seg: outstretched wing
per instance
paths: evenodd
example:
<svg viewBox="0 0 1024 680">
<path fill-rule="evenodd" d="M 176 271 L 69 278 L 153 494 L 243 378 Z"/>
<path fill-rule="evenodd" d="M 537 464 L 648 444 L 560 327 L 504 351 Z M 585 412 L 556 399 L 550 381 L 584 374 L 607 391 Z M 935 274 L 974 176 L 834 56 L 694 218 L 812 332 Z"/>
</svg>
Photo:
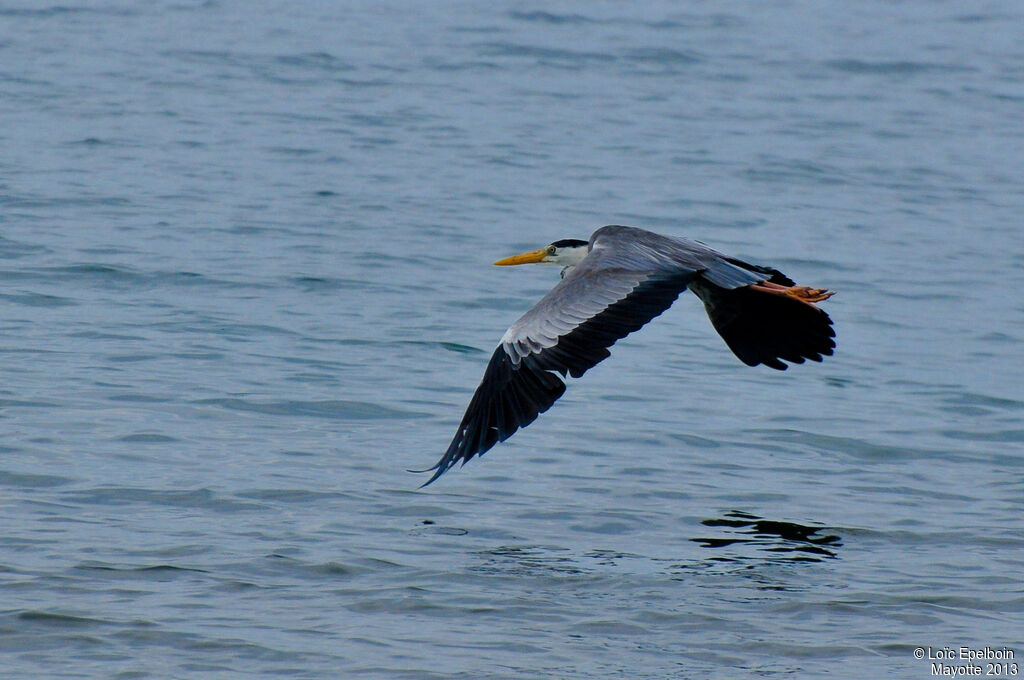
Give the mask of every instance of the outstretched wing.
<svg viewBox="0 0 1024 680">
<path fill-rule="evenodd" d="M 824 356 L 833 355 L 835 334 L 830 316 L 817 306 L 799 298 L 759 286 L 748 286 L 732 289 L 716 286 L 699 279 L 692 283 L 691 289 L 703 302 L 714 327 L 737 357 L 746 364 L 752 366 L 763 364 L 778 370 L 785 370 L 787 365 L 784 361 L 799 364 L 808 359 L 820 362 Z M 822 299 L 832 294 L 827 291 L 814 291 L 823 294 Z"/>
<path fill-rule="evenodd" d="M 537 418 L 565 392 L 564 376 L 578 377 L 610 355 L 609 347 L 666 310 L 689 285 L 704 302 L 712 321 L 733 352 L 748 365 L 764 364 L 780 370 L 786 367 L 782 360 L 798 363 L 830 354 L 835 345 L 829 316 L 810 302 L 826 299 L 832 292 L 793 286 L 793 281 L 775 269 L 751 264 L 721 254 L 696 241 L 667 237 L 631 227 L 605 226 L 592 234 L 590 254 L 532 308 L 509 328 L 495 351 L 453 439 L 442 458 L 427 471 L 435 472 L 423 486 L 430 484 L 457 463 L 482 454 Z"/>
<path fill-rule="evenodd" d="M 612 226 L 597 230 L 591 239 L 591 253 L 542 299 L 508 329 L 492 358 L 446 453 L 431 469 L 435 474 L 423 485 L 430 484 L 456 463 L 480 455 L 532 422 L 563 394 L 566 387 L 561 377 L 578 377 L 611 354 L 607 348 L 666 310 L 698 274 L 709 276 L 712 272 L 719 285 L 742 286 L 769 278 L 763 274 L 749 271 L 727 262 L 719 254 L 695 242 L 675 239 L 633 228 Z"/>
</svg>

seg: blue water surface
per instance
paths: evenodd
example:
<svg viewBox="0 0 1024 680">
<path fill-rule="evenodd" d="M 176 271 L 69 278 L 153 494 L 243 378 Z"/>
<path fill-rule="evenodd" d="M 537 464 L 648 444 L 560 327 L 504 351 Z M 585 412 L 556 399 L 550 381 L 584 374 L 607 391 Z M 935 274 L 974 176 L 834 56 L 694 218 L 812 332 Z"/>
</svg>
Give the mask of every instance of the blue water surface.
<svg viewBox="0 0 1024 680">
<path fill-rule="evenodd" d="M 1024 237 L 1024 47 L 1020 6 L 978 2 L 453 3 L 101 1 L 80 4 L 6 3 L 0 8 L 0 500 L 0 662 L 8 678 L 543 678 L 932 677 L 931 660 L 914 658 L 915 648 L 1006 647 L 1024 664 Z M 737 362 L 690 294 L 580 380 L 535 425 L 424 490 L 408 468 L 428 467 L 442 455 L 504 329 L 558 280 L 551 268 L 491 268 L 492 260 L 612 223 L 688 236 L 838 294 L 826 303 L 839 335 L 836 356 L 782 373 Z"/>
</svg>

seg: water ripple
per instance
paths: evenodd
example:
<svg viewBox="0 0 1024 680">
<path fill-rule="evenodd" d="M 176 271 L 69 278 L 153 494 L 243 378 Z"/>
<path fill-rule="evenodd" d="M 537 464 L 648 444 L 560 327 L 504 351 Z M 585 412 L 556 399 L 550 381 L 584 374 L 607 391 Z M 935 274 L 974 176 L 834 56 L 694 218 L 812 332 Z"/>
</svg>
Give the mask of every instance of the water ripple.
<svg viewBox="0 0 1024 680">
<path fill-rule="evenodd" d="M 232 410 L 249 412 L 266 415 L 309 417 L 343 420 L 405 419 L 427 417 L 425 413 L 403 410 L 368 402 L 340 400 L 306 401 L 289 400 L 283 401 L 257 401 L 235 398 L 200 399 L 191 403 L 199 405 L 210 405 Z"/>
</svg>

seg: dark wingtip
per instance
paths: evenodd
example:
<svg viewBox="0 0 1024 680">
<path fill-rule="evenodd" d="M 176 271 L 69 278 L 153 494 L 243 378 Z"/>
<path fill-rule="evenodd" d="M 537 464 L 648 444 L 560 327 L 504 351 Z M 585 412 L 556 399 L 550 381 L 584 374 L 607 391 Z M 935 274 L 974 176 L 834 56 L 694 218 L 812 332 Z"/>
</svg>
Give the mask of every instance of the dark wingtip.
<svg viewBox="0 0 1024 680">
<path fill-rule="evenodd" d="M 429 472 L 432 470 L 436 470 L 430 479 L 429 479 L 417 488 L 422 489 L 431 484 L 443 475 L 452 465 L 442 466 L 440 462 L 433 467 L 418 472 Z"/>
<path fill-rule="evenodd" d="M 418 487 L 422 489 L 430 484 L 440 477 L 451 466 L 443 466 L 444 459 L 440 460 L 432 466 L 424 469 L 406 469 L 406 472 L 417 474 L 423 474 L 435 471 L 431 478 Z"/>
</svg>

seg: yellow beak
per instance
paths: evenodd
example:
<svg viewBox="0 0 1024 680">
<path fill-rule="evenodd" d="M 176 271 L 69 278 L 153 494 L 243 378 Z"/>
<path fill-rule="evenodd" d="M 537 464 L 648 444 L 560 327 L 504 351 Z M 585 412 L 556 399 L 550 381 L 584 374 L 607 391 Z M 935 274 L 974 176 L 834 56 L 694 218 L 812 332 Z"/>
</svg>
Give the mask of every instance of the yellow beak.
<svg viewBox="0 0 1024 680">
<path fill-rule="evenodd" d="M 493 265 L 502 266 L 516 265 L 542 262 L 548 253 L 546 248 L 540 249 L 519 254 L 496 261 Z"/>
</svg>

